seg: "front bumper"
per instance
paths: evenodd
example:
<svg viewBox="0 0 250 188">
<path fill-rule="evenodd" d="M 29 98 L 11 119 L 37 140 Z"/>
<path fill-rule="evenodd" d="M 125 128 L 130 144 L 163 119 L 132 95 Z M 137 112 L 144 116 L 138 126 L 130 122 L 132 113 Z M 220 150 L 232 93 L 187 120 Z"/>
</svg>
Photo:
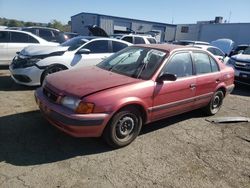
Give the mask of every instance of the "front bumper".
<svg viewBox="0 0 250 188">
<path fill-rule="evenodd" d="M 110 114 L 102 113 L 94 114 L 74 114 L 73 112 L 58 104 L 50 102 L 45 96 L 42 91 L 42 88 L 38 88 L 35 92 L 35 97 L 36 101 L 39 106 L 40 110 L 45 117 L 49 122 L 60 130 L 72 136 L 77 137 L 100 137 L 110 117 Z"/>
<path fill-rule="evenodd" d="M 12 78 L 16 83 L 29 86 L 37 86 L 41 84 L 40 81 L 41 76 L 44 70 L 39 68 L 35 66 L 25 68 L 21 68 L 13 69 L 13 66 L 11 65 L 10 64 L 9 68 L 11 75 Z"/>
</svg>

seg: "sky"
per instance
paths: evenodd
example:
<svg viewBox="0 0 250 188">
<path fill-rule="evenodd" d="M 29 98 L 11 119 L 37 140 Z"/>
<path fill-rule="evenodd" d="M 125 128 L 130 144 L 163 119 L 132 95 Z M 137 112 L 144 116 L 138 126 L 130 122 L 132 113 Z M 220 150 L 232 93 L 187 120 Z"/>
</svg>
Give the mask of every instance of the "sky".
<svg viewBox="0 0 250 188">
<path fill-rule="evenodd" d="M 170 0 L 126 0 L 52 0 L 0 0 L 0 17 L 25 21 L 47 23 L 55 19 L 65 24 L 70 20 L 72 16 L 82 12 L 94 13 L 130 18 L 173 24 L 182 24 L 195 23 L 198 21 L 204 21 L 213 20 L 217 16 L 221 16 L 230 23 L 250 23 L 250 0 Z"/>
</svg>

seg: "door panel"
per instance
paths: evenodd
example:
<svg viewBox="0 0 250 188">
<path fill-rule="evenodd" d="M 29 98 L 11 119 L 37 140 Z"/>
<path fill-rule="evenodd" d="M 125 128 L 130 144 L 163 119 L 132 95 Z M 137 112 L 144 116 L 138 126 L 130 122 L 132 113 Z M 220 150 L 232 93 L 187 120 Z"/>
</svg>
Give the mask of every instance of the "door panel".
<svg viewBox="0 0 250 188">
<path fill-rule="evenodd" d="M 189 78 L 185 78 L 179 79 L 175 81 L 167 81 L 162 84 L 156 84 L 155 88 L 154 97 L 154 107 L 150 110 L 152 110 L 152 119 L 155 120 L 161 119 L 167 117 L 185 112 L 193 109 L 195 90 L 196 78 L 194 77 L 187 77 Z"/>
</svg>

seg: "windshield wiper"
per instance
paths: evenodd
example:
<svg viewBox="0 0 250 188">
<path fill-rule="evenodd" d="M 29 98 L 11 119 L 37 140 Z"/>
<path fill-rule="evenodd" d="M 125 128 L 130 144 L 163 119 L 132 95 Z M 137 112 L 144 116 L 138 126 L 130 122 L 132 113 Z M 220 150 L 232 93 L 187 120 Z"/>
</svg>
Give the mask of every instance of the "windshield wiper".
<svg viewBox="0 0 250 188">
<path fill-rule="evenodd" d="M 112 71 L 118 64 L 122 63 L 133 54 L 137 52 L 132 52 L 130 53 L 126 56 L 125 56 L 122 58 L 116 63 L 108 69 L 108 70 L 112 72 Z"/>
</svg>

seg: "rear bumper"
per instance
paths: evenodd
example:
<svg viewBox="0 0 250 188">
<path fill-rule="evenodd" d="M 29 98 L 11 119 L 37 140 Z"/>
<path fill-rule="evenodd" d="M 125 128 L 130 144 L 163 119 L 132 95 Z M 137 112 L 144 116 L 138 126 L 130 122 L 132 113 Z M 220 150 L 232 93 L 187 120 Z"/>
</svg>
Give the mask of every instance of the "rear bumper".
<svg viewBox="0 0 250 188">
<path fill-rule="evenodd" d="M 51 102 L 44 96 L 42 92 L 42 88 L 38 88 L 35 92 L 35 95 L 36 101 L 39 106 L 40 110 L 47 120 L 54 126 L 60 130 L 72 136 L 77 137 L 100 137 L 109 119 L 110 115 L 105 113 L 91 114 L 76 114 L 70 110 L 66 109 L 62 106 Z"/>
</svg>

